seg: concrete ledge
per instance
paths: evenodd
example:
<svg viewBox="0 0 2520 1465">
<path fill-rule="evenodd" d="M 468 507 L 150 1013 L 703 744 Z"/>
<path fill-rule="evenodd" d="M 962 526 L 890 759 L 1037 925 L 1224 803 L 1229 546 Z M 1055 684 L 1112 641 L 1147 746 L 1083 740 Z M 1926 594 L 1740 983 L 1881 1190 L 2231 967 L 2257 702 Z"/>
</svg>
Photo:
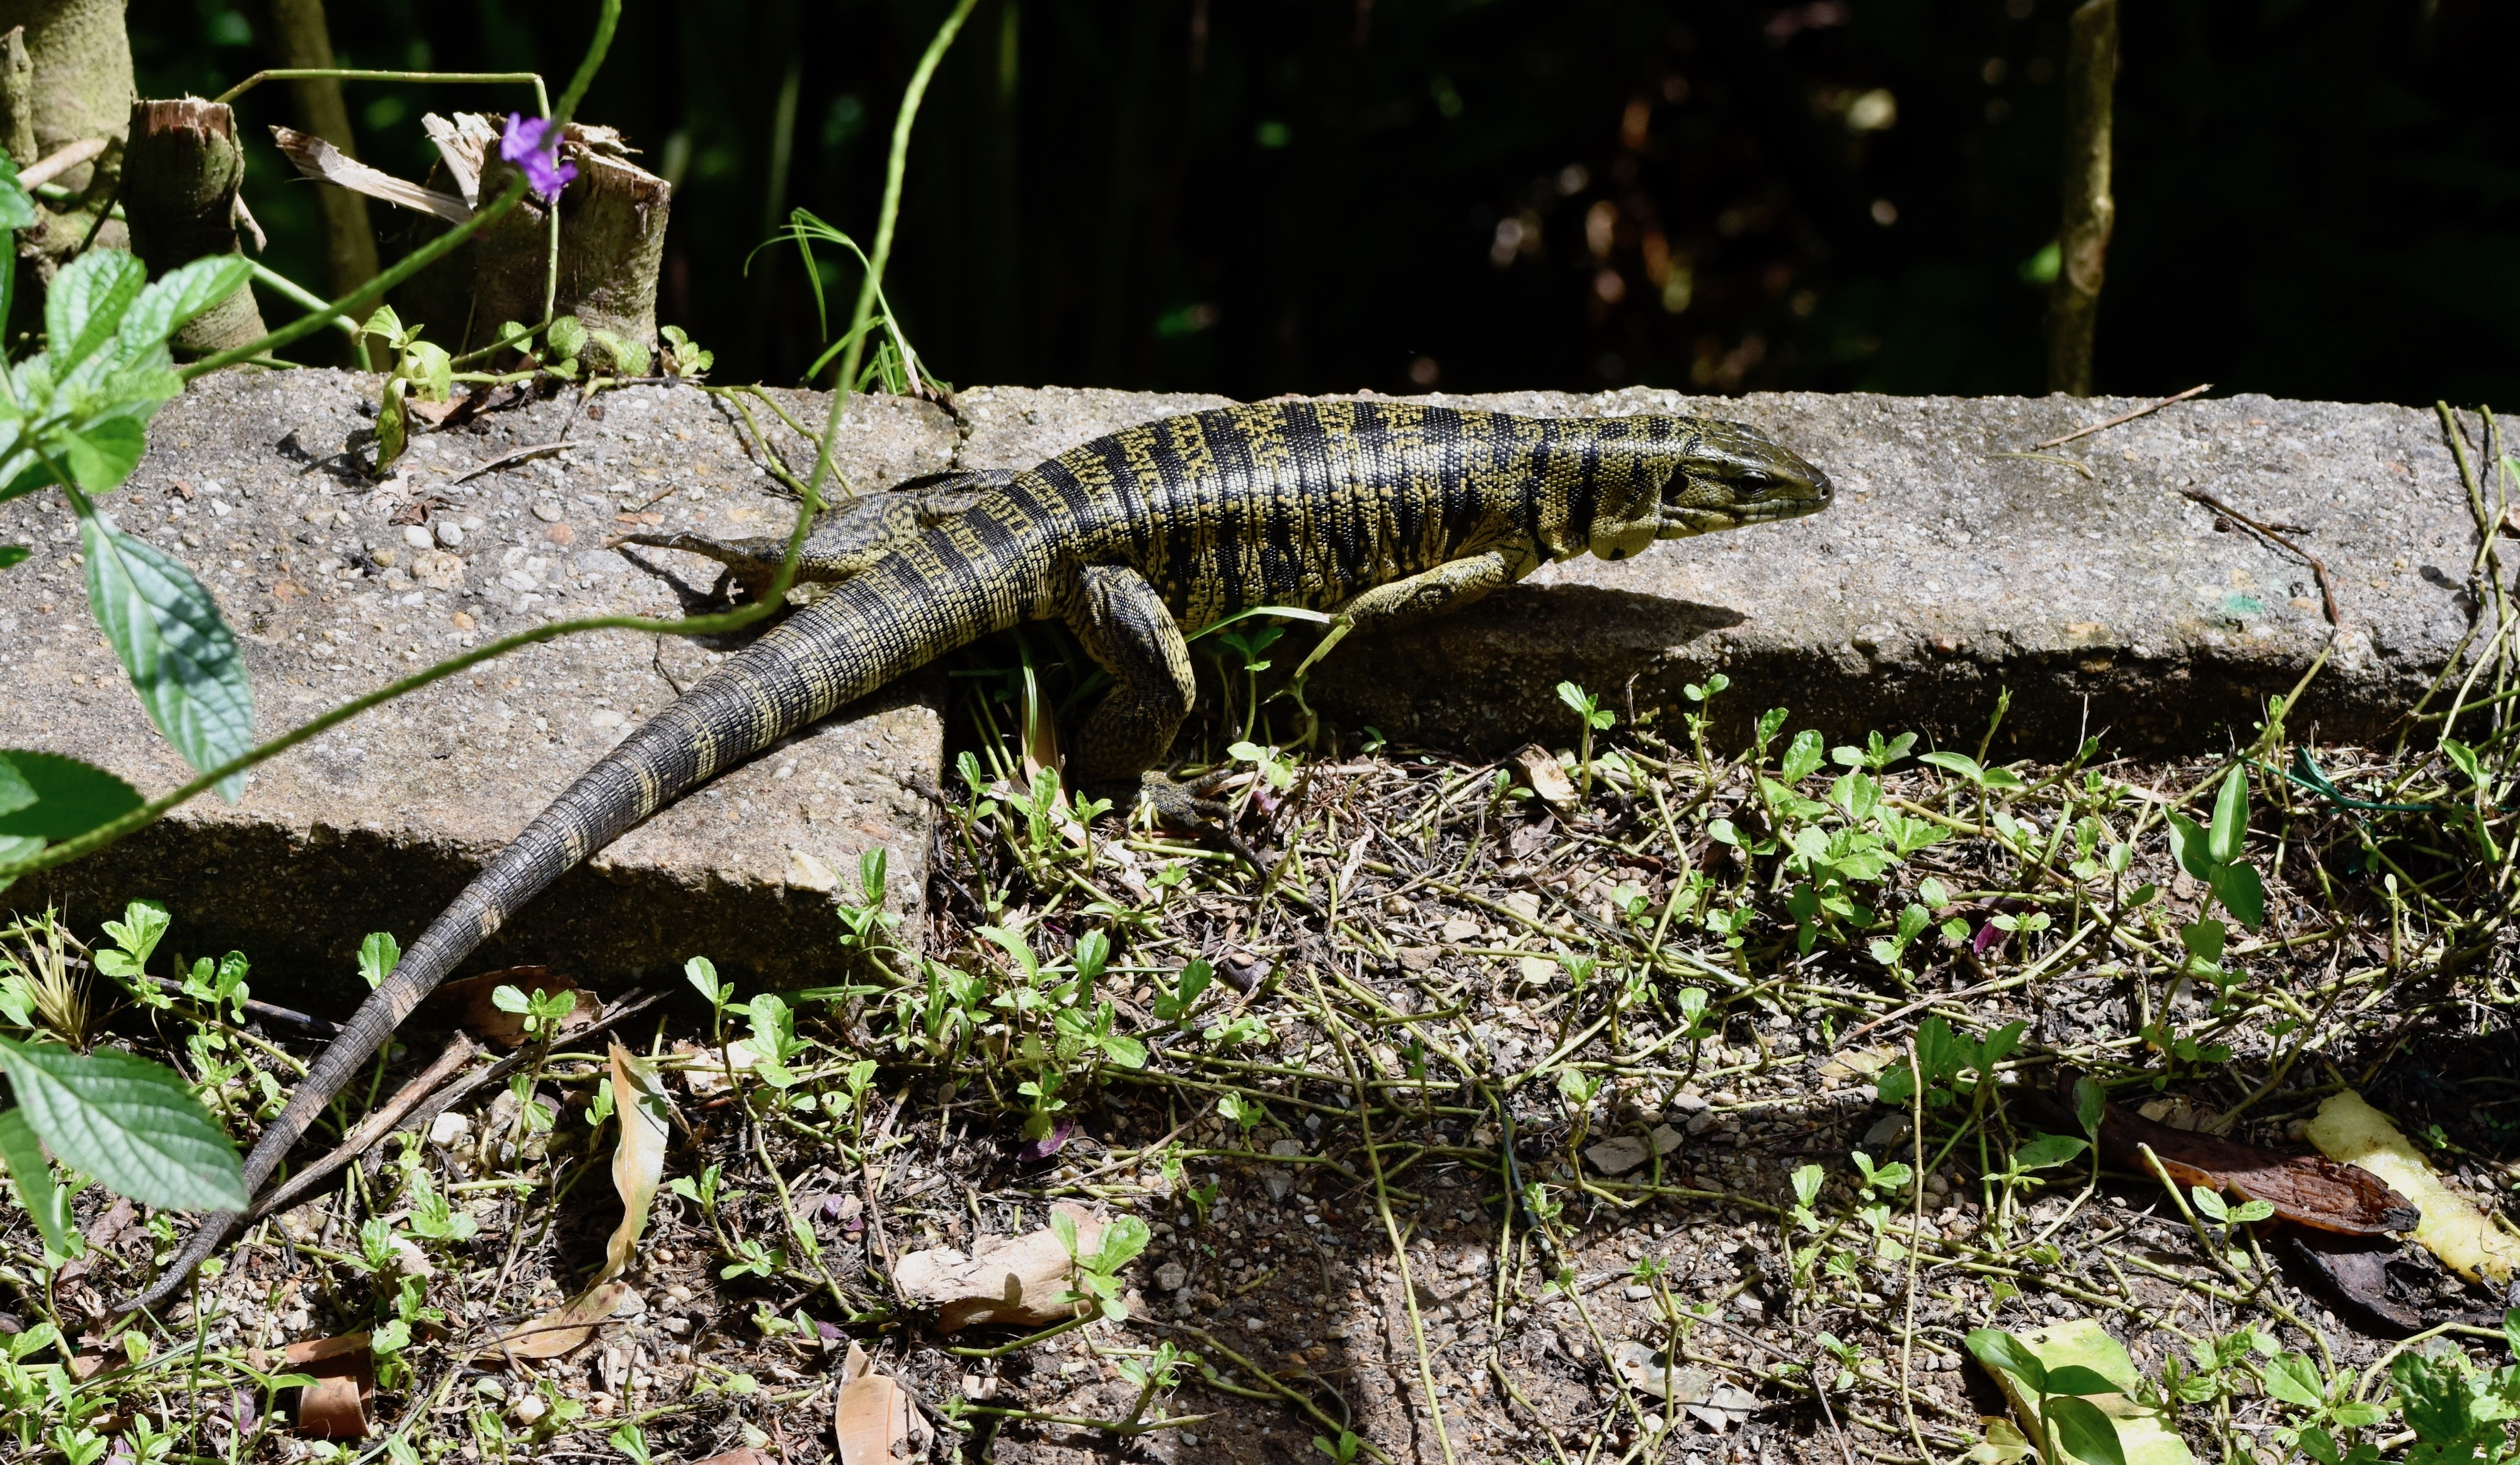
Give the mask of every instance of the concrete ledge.
<svg viewBox="0 0 2520 1465">
<path fill-rule="evenodd" d="M 2180 494 L 2191 485 L 2293 535 L 2330 568 L 2345 630 L 2297 725 L 2345 738 L 2376 735 L 2419 695 L 2466 630 L 2475 529 L 2435 420 L 2415 410 L 2240 398 L 2183 404 L 2037 458 L 2005 457 L 2133 402 L 1777 395 L 1723 401 L 1633 392 L 1437 399 L 1546 415 L 1701 410 L 1760 423 L 1829 470 L 1843 490 L 1837 507 L 1814 519 L 1665 546 L 1627 563 L 1574 560 L 1448 620 L 1343 648 L 1317 671 L 1315 705 L 1398 737 L 1491 747 L 1572 732 L 1552 688 L 1571 677 L 1624 707 L 1681 706 L 1681 686 L 1726 670 L 1724 736 L 1779 703 L 1834 735 L 1915 728 L 1948 743 L 1973 741 L 2001 687 L 2015 694 L 2004 752 L 2059 752 L 2086 728 L 2125 750 L 2194 749 L 2246 730 L 2265 695 L 2289 688 L 2327 636 L 2308 569 Z M 485 415 L 481 429 L 428 434 L 395 478 L 372 485 L 340 458 L 368 428 L 374 378 L 306 372 L 212 377 L 167 408 L 118 514 L 202 572 L 246 641 L 265 734 L 482 636 L 595 609 L 669 613 L 708 586 L 698 560 L 669 554 L 637 561 L 600 548 L 627 506 L 719 536 L 772 532 L 788 519 L 721 404 L 690 389 L 628 388 L 574 419 L 569 397 Z M 185 952 L 246 949 L 268 973 L 340 988 L 366 930 L 412 936 L 476 867 L 627 727 L 664 704 L 722 648 L 609 632 L 540 647 L 371 715 L 265 768 L 237 809 L 202 802 L 110 855 L 10 892 L 12 905 L 65 897 L 91 918 L 139 894 L 169 900 Z M 942 724 L 933 681 L 915 681 L 739 770 L 636 831 L 532 908 L 479 960 L 545 960 L 595 978 L 629 975 L 699 953 L 776 980 L 809 979 L 829 968 L 829 889 L 872 843 L 891 850 L 896 900 L 913 919 L 925 883 L 928 818 L 901 778 L 940 772 Z M 90 757 L 156 790 L 185 774 L 147 727 L 86 612 L 68 517 L 46 502 L 0 505 L 0 542 L 33 543 L 36 560 L 0 576 L 0 742 Z M 840 466 L 867 488 L 948 467 L 1024 466 L 1115 427 L 1222 400 L 1094 390 L 976 388 L 944 409 L 879 398 L 845 431 Z M 452 550 L 415 551 L 398 522 L 422 509 L 468 527 Z M 565 435 L 572 451 L 454 481 L 485 461 Z M 806 448 L 756 405 L 754 415 L 794 463 Z M 791 413 L 819 422 L 820 398 L 784 392 Z"/>
<path fill-rule="evenodd" d="M 551 618 L 618 611 L 669 616 L 710 581 L 689 557 L 659 554 L 641 565 L 603 547 L 625 506 L 647 503 L 664 525 L 731 535 L 784 530 L 793 510 L 748 459 L 728 411 L 697 390 L 639 387 L 609 394 L 572 422 L 572 396 L 484 416 L 485 430 L 428 434 L 392 479 L 373 485 L 338 457 L 370 427 L 375 379 L 331 372 L 214 376 L 166 408 L 153 427 L 151 453 L 111 511 L 194 566 L 244 640 L 263 736 L 464 646 Z M 341 997 L 356 986 L 354 950 L 365 931 L 392 930 L 407 944 L 472 873 L 614 739 L 667 702 L 727 647 L 607 631 L 537 646 L 379 710 L 263 767 L 234 809 L 204 798 L 115 850 L 9 891 L 10 906 L 65 899 L 91 921 L 138 895 L 164 899 L 177 916 L 168 944 L 189 954 L 244 949 L 266 978 Z M 792 739 L 654 819 L 570 876 L 485 948 L 476 966 L 539 960 L 587 977 L 621 978 L 705 953 L 724 965 L 780 981 L 818 977 L 831 967 L 834 876 L 853 888 L 860 850 L 889 848 L 895 900 L 916 933 L 928 847 L 926 809 L 900 779 L 939 775 L 943 729 L 933 683 L 916 680 Z M 148 726 L 86 608 L 72 523 L 57 504 L 30 499 L 0 506 L 0 542 L 34 543 L 35 560 L 0 576 L 0 745 L 53 749 L 103 763 L 151 792 L 188 777 Z M 884 400 L 844 439 L 839 465 L 855 481 L 881 483 L 946 466 L 958 437 L 950 417 L 926 404 Z M 417 551 L 396 521 L 434 502 L 428 520 L 468 526 L 452 550 Z M 483 461 L 564 436 L 574 448 L 455 482 Z M 794 463 L 811 460 L 757 403 L 753 412 Z"/>
<path fill-rule="evenodd" d="M 2286 535 L 2328 566 L 2345 630 L 2293 726 L 2338 738 L 2373 737 L 2412 703 L 2452 654 L 2473 610 L 2462 585 L 2478 540 L 2462 488 L 2433 414 L 2401 407 L 2293 402 L 2251 396 L 2184 403 L 2035 458 L 2000 457 L 2142 404 L 2122 399 L 1965 399 L 1776 393 L 1718 400 L 1633 389 L 1595 397 L 1531 393 L 1426 400 L 1551 416 L 1692 411 L 1754 422 L 1826 468 L 1842 490 L 1833 509 L 1810 519 L 1665 545 L 1625 563 L 1571 560 L 1446 620 L 1343 647 L 1315 671 L 1313 705 L 1396 736 L 1492 747 L 1573 732 L 1553 686 L 1569 678 L 1638 710 L 1686 706 L 1680 688 L 1722 669 L 1734 685 L 1720 724 L 1730 738 L 1771 705 L 1838 736 L 1908 729 L 1972 744 L 2002 687 L 2015 695 L 2002 746 L 2017 754 L 2068 750 L 2086 729 L 2125 750 L 2194 750 L 2249 729 L 2267 695 L 2290 689 L 2328 636 L 2309 568 L 2180 494 L 2195 486 Z M 1094 391 L 983 389 L 963 394 L 966 466 L 1024 465 L 1128 422 L 1215 405 L 1216 399 Z"/>
</svg>

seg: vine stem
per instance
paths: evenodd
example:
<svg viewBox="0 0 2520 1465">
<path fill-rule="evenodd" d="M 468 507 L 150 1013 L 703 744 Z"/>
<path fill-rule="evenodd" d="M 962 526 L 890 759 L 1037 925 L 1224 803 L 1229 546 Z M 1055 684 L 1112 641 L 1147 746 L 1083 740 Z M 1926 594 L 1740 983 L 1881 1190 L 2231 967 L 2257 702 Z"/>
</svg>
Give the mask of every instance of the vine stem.
<svg viewBox="0 0 2520 1465">
<path fill-rule="evenodd" d="M 486 224 L 518 205 L 528 187 L 520 172 L 495 200 L 476 209 L 471 217 L 335 302 L 251 341 L 213 354 L 179 370 L 180 378 L 188 382 L 206 373 L 277 350 L 329 327 L 332 315 L 352 316 L 468 241 Z M 612 41 L 621 11 L 621 0 L 602 0 L 594 37 L 567 88 L 548 113 L 555 127 L 564 126 L 597 74 Z M 261 72 L 225 96 L 229 97 L 261 79 L 290 78 L 312 74 L 306 70 L 283 68 Z M 531 79 L 540 93 L 542 82 L 530 73 L 480 73 L 481 79 Z M 431 73 L 340 73 L 385 79 L 407 79 Z"/>
<path fill-rule="evenodd" d="M 894 126 L 875 242 L 852 316 L 851 338 L 835 381 L 809 486 L 817 493 L 831 474 L 838 425 L 844 418 L 863 358 L 867 329 L 875 308 L 895 232 L 906 168 L 907 151 L 915 118 L 928 85 L 943 57 L 975 5 L 977 0 L 960 0 L 933 37 L 907 84 Z"/>
</svg>

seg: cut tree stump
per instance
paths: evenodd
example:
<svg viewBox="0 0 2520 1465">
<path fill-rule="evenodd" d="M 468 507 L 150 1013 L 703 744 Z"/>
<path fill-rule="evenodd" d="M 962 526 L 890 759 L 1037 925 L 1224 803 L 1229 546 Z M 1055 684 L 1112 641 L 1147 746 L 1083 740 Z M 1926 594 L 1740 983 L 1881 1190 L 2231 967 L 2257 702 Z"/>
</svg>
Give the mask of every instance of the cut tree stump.
<svg viewBox="0 0 2520 1465">
<path fill-rule="evenodd" d="M 155 276 L 206 256 L 240 252 L 238 189 L 244 173 L 244 156 L 235 135 L 232 108 L 197 98 L 141 101 L 132 105 L 124 170 L 124 207 L 133 248 Z M 178 333 L 172 343 L 179 356 L 201 356 L 253 340 L 266 333 L 250 289 L 239 290 Z"/>
<path fill-rule="evenodd" d="M 561 216 L 560 257 L 553 314 L 576 316 L 590 334 L 585 357 L 590 371 L 644 376 L 655 338 L 655 297 L 670 202 L 670 185 L 632 162 L 619 133 L 606 127 L 569 124 L 562 155 L 579 171 L 558 200 Z M 531 196 L 476 235 L 473 318 L 468 347 L 487 344 L 503 322 L 532 323 L 542 319 L 549 233 L 547 205 Z M 494 198 L 508 186 L 514 170 L 491 147 L 483 149 L 479 187 L 481 198 Z"/>
</svg>

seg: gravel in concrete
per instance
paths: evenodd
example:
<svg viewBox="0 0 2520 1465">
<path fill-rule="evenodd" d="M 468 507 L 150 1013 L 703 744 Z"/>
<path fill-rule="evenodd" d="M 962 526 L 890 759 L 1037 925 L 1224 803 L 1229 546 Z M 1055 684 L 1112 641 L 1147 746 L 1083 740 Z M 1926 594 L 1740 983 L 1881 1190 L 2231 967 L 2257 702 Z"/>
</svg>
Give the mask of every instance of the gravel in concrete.
<svg viewBox="0 0 2520 1465">
<path fill-rule="evenodd" d="M 643 386 L 607 393 L 582 414 L 571 395 L 484 416 L 485 430 L 429 433 L 382 483 L 358 471 L 374 412 L 374 378 L 315 372 L 213 376 L 168 406 L 153 426 L 151 452 L 111 511 L 191 565 L 216 596 L 244 644 L 264 737 L 469 645 L 551 619 L 601 613 L 677 614 L 711 587 L 698 559 L 665 553 L 630 557 L 603 546 L 641 522 L 728 536 L 784 531 L 793 505 L 753 464 L 732 412 L 697 390 Z M 603 751 L 735 645 L 607 630 L 529 648 L 366 715 L 262 767 L 235 808 L 205 797 L 113 850 L 10 891 L 11 906 L 66 899 L 89 921 L 141 895 L 166 900 L 177 917 L 168 944 L 190 954 L 243 949 L 265 976 L 341 994 L 365 932 L 388 929 L 407 944 L 472 873 Z M 942 728 L 933 682 L 916 679 L 751 761 L 631 833 L 528 908 L 472 964 L 540 961 L 589 978 L 666 977 L 691 954 L 774 980 L 821 976 L 832 963 L 832 889 L 854 891 L 860 851 L 888 849 L 895 904 L 915 936 L 926 866 L 928 815 L 902 778 L 940 773 Z M 32 543 L 35 559 L 0 576 L 0 743 L 85 756 L 155 793 L 189 776 L 149 727 L 86 607 L 73 522 L 56 498 L 40 496 L 0 506 L 0 542 Z M 950 418 L 927 404 L 885 399 L 843 436 L 838 466 L 858 483 L 883 483 L 946 466 L 957 438 Z M 573 449 L 457 481 L 502 453 L 566 438 Z M 793 464 L 811 459 L 757 402 L 752 410 Z"/>
</svg>

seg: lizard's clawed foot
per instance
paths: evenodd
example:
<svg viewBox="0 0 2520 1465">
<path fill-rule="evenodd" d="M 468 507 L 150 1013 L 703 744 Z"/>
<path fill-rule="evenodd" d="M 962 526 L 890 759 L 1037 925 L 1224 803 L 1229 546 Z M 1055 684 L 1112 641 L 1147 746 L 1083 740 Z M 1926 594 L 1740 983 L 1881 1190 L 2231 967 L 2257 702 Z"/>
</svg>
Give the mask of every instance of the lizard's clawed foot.
<svg viewBox="0 0 2520 1465">
<path fill-rule="evenodd" d="M 1133 792 L 1135 800 L 1148 806 L 1163 822 L 1184 828 L 1206 841 L 1227 848 L 1257 871 L 1265 872 L 1268 866 L 1238 835 L 1233 825 L 1233 809 L 1213 796 L 1232 772 L 1223 770 L 1187 783 L 1151 770 L 1142 775 Z"/>
</svg>

